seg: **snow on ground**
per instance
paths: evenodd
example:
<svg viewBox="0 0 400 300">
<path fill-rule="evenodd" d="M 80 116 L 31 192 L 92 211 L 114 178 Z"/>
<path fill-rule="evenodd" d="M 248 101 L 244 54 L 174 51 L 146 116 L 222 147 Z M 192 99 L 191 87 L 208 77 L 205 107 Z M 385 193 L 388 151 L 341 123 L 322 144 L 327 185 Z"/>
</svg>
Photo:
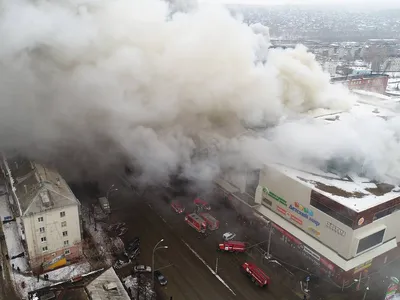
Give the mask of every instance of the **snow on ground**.
<svg viewBox="0 0 400 300">
<path fill-rule="evenodd" d="M 122 281 L 127 290 L 131 293 L 132 297 L 132 299 L 138 299 L 137 294 L 139 294 L 139 300 L 152 299 L 152 294 L 154 293 L 151 287 L 151 283 L 145 278 L 141 279 L 142 283 L 140 287 L 138 285 L 138 277 L 130 275 L 129 276 L 122 279 Z M 139 292 L 138 290 L 139 287 Z"/>
<path fill-rule="evenodd" d="M 89 233 L 91 235 L 94 242 L 101 256 L 105 257 L 107 265 L 111 266 L 113 261 L 112 252 L 112 248 L 114 244 L 111 239 L 108 235 L 105 230 L 105 224 L 101 222 L 97 222 L 96 227 L 97 230 L 95 230 L 93 218 L 90 214 L 90 209 L 86 206 L 82 205 L 82 219 L 84 220 L 84 224 L 85 228 Z M 97 220 L 99 216 L 99 213 L 96 209 L 95 214 Z"/>
<path fill-rule="evenodd" d="M 24 248 L 22 242 L 20 238 L 21 234 L 15 221 L 8 223 L 2 224 L 8 251 L 10 258 L 23 252 L 24 252 Z M 9 195 L 5 194 L 0 196 L 0 213 L 1 221 L 3 221 L 5 217 L 10 217 L 10 216 L 14 217 L 10 208 L 8 201 L 8 196 Z M 16 269 L 17 267 L 23 272 L 28 271 L 28 264 L 26 258 L 15 258 L 17 259 L 12 259 L 10 263 L 14 265 Z"/>
<path fill-rule="evenodd" d="M 28 292 L 52 285 L 56 282 L 61 282 L 86 273 L 90 271 L 90 264 L 87 262 L 79 264 L 73 264 L 50 272 L 46 273 L 49 277 L 49 281 L 44 280 L 40 277 L 38 282 L 38 278 L 34 276 L 20 274 L 16 272 L 12 274 L 17 287 L 21 295 L 26 296 Z M 25 283 L 25 288 L 22 288 L 22 283 Z"/>
</svg>

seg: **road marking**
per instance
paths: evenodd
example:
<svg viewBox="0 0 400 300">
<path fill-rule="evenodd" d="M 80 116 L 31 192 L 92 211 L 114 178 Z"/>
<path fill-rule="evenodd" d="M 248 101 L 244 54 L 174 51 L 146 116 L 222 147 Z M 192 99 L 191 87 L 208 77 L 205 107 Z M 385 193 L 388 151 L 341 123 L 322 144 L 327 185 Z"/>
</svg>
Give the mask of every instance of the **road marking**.
<svg viewBox="0 0 400 300">
<path fill-rule="evenodd" d="M 203 263 L 216 278 L 229 290 L 232 294 L 236 296 L 235 292 L 231 289 L 228 285 L 213 269 L 201 258 L 199 254 L 193 250 L 183 239 L 182 241 L 196 257 Z"/>
</svg>

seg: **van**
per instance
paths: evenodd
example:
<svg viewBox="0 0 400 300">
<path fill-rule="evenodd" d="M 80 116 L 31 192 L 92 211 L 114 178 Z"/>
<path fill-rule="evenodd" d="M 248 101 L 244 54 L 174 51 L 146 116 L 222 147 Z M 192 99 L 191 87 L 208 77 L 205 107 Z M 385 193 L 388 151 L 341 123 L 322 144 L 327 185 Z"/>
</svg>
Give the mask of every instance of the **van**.
<svg viewBox="0 0 400 300">
<path fill-rule="evenodd" d="M 98 200 L 100 204 L 101 208 L 106 214 L 110 214 L 111 212 L 110 205 L 108 199 L 105 197 L 100 197 Z"/>
</svg>

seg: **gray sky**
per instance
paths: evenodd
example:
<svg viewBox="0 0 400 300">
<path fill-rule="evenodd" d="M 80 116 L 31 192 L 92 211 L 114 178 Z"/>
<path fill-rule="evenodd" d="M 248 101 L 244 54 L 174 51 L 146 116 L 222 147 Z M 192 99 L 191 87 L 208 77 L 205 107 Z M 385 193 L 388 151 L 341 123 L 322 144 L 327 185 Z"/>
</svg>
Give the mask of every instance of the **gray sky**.
<svg viewBox="0 0 400 300">
<path fill-rule="evenodd" d="M 399 7 L 400 5 L 399 0 L 199 0 L 199 2 L 215 2 L 231 4 L 240 4 L 263 5 L 271 5 L 294 4 L 300 4 L 323 5 L 325 4 L 330 5 L 355 5 L 362 4 L 363 7 L 367 6 L 382 7 Z"/>
</svg>

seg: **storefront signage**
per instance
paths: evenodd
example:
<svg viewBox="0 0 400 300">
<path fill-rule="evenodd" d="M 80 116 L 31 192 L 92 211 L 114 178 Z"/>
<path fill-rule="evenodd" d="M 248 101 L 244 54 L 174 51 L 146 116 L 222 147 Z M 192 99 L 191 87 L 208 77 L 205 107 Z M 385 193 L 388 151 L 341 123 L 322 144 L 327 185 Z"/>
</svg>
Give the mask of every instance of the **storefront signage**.
<svg viewBox="0 0 400 300">
<path fill-rule="evenodd" d="M 267 194 L 269 196 L 281 204 L 285 206 L 287 206 L 287 201 L 280 197 L 275 194 L 268 189 L 269 188 L 263 187 L 263 193 Z"/>
<path fill-rule="evenodd" d="M 320 236 L 320 232 L 318 231 L 313 227 L 308 227 L 308 231 L 310 231 L 314 236 L 318 237 Z"/>
<path fill-rule="evenodd" d="M 305 245 L 303 250 L 306 255 L 308 255 L 314 259 L 315 261 L 320 262 L 320 255 L 319 255 L 309 248 L 307 247 Z"/>
<path fill-rule="evenodd" d="M 320 224 L 320 222 L 316 220 L 312 217 L 313 215 L 313 211 L 309 209 L 304 207 L 297 202 L 295 202 L 295 204 L 289 206 L 290 209 L 298 214 L 304 218 L 307 219 L 313 223 L 317 226 L 321 225 Z"/>
<path fill-rule="evenodd" d="M 369 268 L 372 264 L 372 259 L 368 261 L 363 264 L 360 265 L 354 268 L 354 274 L 358 273 L 359 272 Z"/>
<path fill-rule="evenodd" d="M 320 257 L 320 261 L 322 265 L 323 265 L 329 270 L 332 272 L 334 272 L 335 267 L 334 266 L 331 262 L 326 259 L 322 257 Z"/>
<path fill-rule="evenodd" d="M 298 224 L 301 225 L 303 224 L 303 221 L 299 218 L 292 214 L 288 211 L 278 206 L 277 209 L 277 211 L 285 216 L 292 221 L 293 221 Z"/>
<path fill-rule="evenodd" d="M 346 232 L 340 228 L 328 221 L 326 223 L 326 227 L 333 231 L 339 235 L 344 237 L 346 234 Z"/>
<path fill-rule="evenodd" d="M 360 226 L 364 223 L 365 219 L 362 217 L 358 220 L 358 226 Z"/>
</svg>

